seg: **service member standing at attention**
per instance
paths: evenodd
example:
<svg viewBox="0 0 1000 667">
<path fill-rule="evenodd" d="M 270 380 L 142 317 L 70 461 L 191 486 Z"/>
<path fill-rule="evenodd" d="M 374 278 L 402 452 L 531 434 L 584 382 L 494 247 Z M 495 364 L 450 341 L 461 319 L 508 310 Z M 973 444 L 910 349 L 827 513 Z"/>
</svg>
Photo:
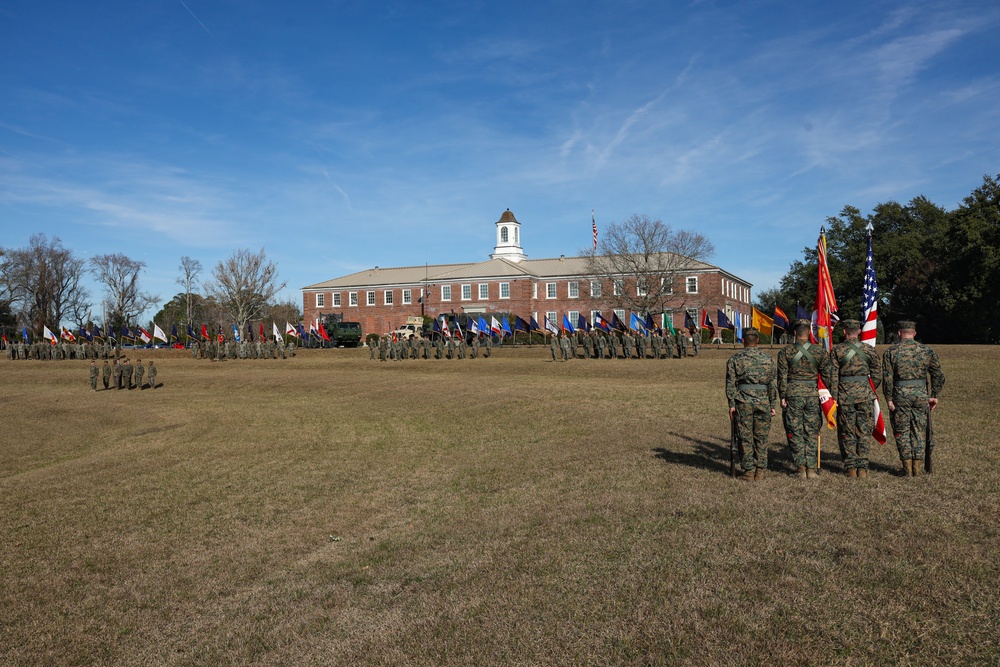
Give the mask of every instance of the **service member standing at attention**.
<svg viewBox="0 0 1000 667">
<path fill-rule="evenodd" d="M 107 390 L 109 387 L 109 383 L 111 376 L 112 371 L 108 361 L 105 359 L 102 369 L 102 380 L 104 389 Z"/>
<path fill-rule="evenodd" d="M 727 363 L 726 380 L 726 390 L 730 419 L 736 419 L 737 436 L 744 449 L 742 464 L 744 471 L 743 480 L 763 480 L 767 466 L 767 441 L 772 417 L 776 414 L 777 394 L 775 375 L 775 362 L 769 355 L 758 349 L 759 331 L 752 327 L 744 330 L 744 349 L 731 356 Z"/>
<path fill-rule="evenodd" d="M 157 368 L 154 364 L 153 360 L 150 360 L 148 367 L 148 371 L 149 385 L 151 389 L 156 389 L 156 384 Z"/>
<path fill-rule="evenodd" d="M 899 454 L 906 476 L 917 476 L 921 474 L 925 447 L 928 410 L 934 410 L 938 404 L 938 396 L 944 385 L 945 380 L 937 354 L 929 347 L 915 340 L 915 322 L 902 320 L 898 325 L 898 341 L 885 352 L 883 359 L 883 391 L 887 400 L 891 422 Z M 930 378 L 930 391 L 928 396 L 927 382 L 928 374 Z"/>
<path fill-rule="evenodd" d="M 818 391 L 817 377 L 821 375 L 828 388 L 832 386 L 830 359 L 823 346 L 809 344 L 810 320 L 800 319 L 794 324 L 795 342 L 779 351 L 777 365 L 777 385 L 783 411 L 783 425 L 797 474 L 801 479 L 818 477 L 818 436 L 823 420 Z"/>
<path fill-rule="evenodd" d="M 859 343 L 861 324 L 859 320 L 842 320 L 846 340 L 834 347 L 831 356 L 832 366 L 837 375 L 835 382 L 828 385 L 837 404 L 838 439 L 848 478 L 866 478 L 868 470 L 869 439 L 874 429 L 874 402 L 876 395 L 869 380 L 870 376 L 877 388 L 881 382 L 881 363 L 875 347 Z"/>
<path fill-rule="evenodd" d="M 141 359 L 137 359 L 136 365 L 135 366 L 136 386 L 141 392 L 144 386 L 144 380 L 145 368 L 142 364 Z"/>
<path fill-rule="evenodd" d="M 99 374 L 99 369 L 96 365 L 96 361 L 92 361 L 90 366 L 89 371 L 90 384 L 93 391 L 97 392 L 97 382 Z"/>
</svg>

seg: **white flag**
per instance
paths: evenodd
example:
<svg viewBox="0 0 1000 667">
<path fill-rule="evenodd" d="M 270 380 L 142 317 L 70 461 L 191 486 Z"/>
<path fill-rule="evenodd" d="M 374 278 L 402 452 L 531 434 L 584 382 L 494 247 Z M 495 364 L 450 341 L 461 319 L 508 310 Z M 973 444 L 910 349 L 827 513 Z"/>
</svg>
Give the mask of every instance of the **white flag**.
<svg viewBox="0 0 1000 667">
<path fill-rule="evenodd" d="M 158 325 L 159 324 L 154 323 L 154 327 L 153 338 L 162 340 L 166 344 L 168 341 L 167 335 L 163 331 Z"/>
</svg>

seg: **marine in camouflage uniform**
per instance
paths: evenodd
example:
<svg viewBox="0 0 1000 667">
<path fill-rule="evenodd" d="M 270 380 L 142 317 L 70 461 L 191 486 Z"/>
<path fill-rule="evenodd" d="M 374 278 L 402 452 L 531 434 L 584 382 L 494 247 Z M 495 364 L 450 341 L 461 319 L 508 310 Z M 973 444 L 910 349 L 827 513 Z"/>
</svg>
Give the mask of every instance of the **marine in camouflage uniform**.
<svg viewBox="0 0 1000 667">
<path fill-rule="evenodd" d="M 874 347 L 859 342 L 861 323 L 857 320 L 842 320 L 846 340 L 832 348 L 831 365 L 836 374 L 836 382 L 829 384 L 832 396 L 837 403 L 838 441 L 848 477 L 867 477 L 870 438 L 874 427 L 874 401 L 876 397 L 872 384 L 877 388 L 881 382 L 881 364 L 879 356 Z"/>
<path fill-rule="evenodd" d="M 890 347 L 883 356 L 883 391 L 887 400 L 892 427 L 900 458 L 907 476 L 916 476 L 921 474 L 926 441 L 927 410 L 934 410 L 938 403 L 938 396 L 944 385 L 945 380 L 937 354 L 929 347 L 914 340 L 915 332 L 915 323 L 911 321 L 901 321 L 898 326 L 899 341 Z M 928 395 L 927 379 L 929 374 L 930 380 L 930 391 Z"/>
<path fill-rule="evenodd" d="M 794 322 L 795 342 L 779 350 L 777 365 L 777 387 L 781 401 L 783 426 L 797 475 L 801 478 L 816 478 L 818 465 L 818 435 L 824 419 L 819 398 L 817 377 L 821 376 L 828 388 L 832 385 L 830 358 L 823 346 L 810 344 L 808 337 L 811 323 L 807 320 L 801 319 Z"/>
<path fill-rule="evenodd" d="M 775 362 L 769 355 L 758 349 L 759 331 L 752 327 L 744 330 L 744 349 L 731 356 L 727 363 L 726 378 L 726 394 L 729 407 L 730 419 L 736 419 L 737 436 L 743 447 L 742 466 L 745 472 L 743 480 L 760 480 L 764 478 L 767 465 L 767 441 L 772 416 L 776 415 L 777 395 Z"/>
</svg>

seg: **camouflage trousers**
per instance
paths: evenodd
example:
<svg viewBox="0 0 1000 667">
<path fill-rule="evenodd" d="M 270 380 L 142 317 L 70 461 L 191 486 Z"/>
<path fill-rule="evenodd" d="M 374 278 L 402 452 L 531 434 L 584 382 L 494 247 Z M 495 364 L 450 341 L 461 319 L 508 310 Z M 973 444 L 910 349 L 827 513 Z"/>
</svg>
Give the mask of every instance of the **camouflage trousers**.
<svg viewBox="0 0 1000 667">
<path fill-rule="evenodd" d="M 858 403 L 837 404 L 838 438 L 841 456 L 847 469 L 867 469 L 869 456 L 871 434 L 874 427 L 874 416 L 873 399 Z"/>
<path fill-rule="evenodd" d="M 923 396 L 908 398 L 897 398 L 893 400 L 896 409 L 890 412 L 890 419 L 899 454 L 901 460 L 922 460 L 924 456 L 926 437 L 928 398 Z"/>
<path fill-rule="evenodd" d="M 736 402 L 736 412 L 737 438 L 743 449 L 743 457 L 741 463 L 744 470 L 753 470 L 757 468 L 766 469 L 768 461 L 767 444 L 771 421 L 770 406 L 757 406 L 747 403 Z"/>
<path fill-rule="evenodd" d="M 820 404 L 817 396 L 809 397 L 786 397 L 787 407 L 784 408 L 782 415 L 785 432 L 792 455 L 794 466 L 817 469 L 817 455 L 818 443 L 817 439 L 823 420 Z"/>
</svg>

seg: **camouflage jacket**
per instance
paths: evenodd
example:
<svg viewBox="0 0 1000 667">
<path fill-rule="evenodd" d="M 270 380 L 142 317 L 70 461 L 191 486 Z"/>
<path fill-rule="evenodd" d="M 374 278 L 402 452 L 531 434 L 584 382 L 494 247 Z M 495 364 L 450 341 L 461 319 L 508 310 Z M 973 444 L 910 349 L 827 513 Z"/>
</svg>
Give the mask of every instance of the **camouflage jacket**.
<svg viewBox="0 0 1000 667">
<path fill-rule="evenodd" d="M 831 362 L 838 381 L 829 386 L 834 400 L 846 404 L 861 403 L 875 399 L 875 393 L 867 379 L 870 375 L 876 388 L 881 384 L 881 365 L 878 353 L 872 346 L 855 341 L 845 341 L 835 346 L 832 351 Z"/>
<path fill-rule="evenodd" d="M 883 371 L 883 391 L 888 401 L 898 398 L 911 398 L 927 396 L 927 376 L 930 375 L 930 397 L 937 398 L 944 385 L 945 380 L 936 351 L 927 346 L 912 339 L 906 339 L 894 344 L 884 354 L 882 367 Z"/>
<path fill-rule="evenodd" d="M 818 390 L 817 377 L 821 375 L 824 382 L 829 389 L 832 382 L 829 353 L 820 345 L 807 343 L 787 345 L 779 351 L 777 363 L 777 387 L 781 398 L 795 398 L 814 397 L 818 398 Z"/>
<path fill-rule="evenodd" d="M 776 410 L 777 398 L 777 389 L 775 377 L 775 362 L 769 355 L 755 347 L 747 347 L 733 355 L 727 362 L 726 381 L 726 394 L 729 407 L 735 407 L 737 403 L 746 403 L 758 406 L 766 406 Z"/>
</svg>

